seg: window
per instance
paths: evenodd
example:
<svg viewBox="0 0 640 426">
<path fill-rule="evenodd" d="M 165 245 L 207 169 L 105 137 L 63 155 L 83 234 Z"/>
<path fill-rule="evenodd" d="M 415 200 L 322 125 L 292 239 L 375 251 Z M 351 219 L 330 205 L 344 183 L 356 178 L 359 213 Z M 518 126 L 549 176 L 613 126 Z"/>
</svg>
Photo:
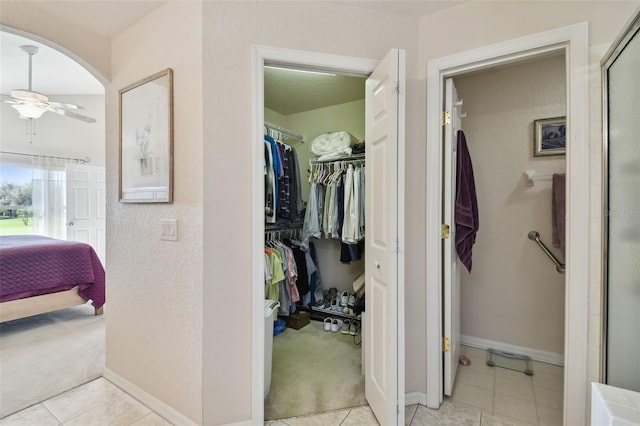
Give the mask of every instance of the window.
<svg viewBox="0 0 640 426">
<path fill-rule="evenodd" d="M 0 235 L 16 235 L 33 234 L 32 188 L 32 169 L 28 167 L 0 165 Z"/>
</svg>

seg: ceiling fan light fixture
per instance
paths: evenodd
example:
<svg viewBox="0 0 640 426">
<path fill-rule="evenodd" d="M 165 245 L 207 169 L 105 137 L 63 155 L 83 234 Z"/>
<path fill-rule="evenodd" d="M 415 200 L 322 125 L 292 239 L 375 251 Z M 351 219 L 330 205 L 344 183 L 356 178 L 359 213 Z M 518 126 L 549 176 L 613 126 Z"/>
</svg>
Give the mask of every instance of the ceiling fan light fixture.
<svg viewBox="0 0 640 426">
<path fill-rule="evenodd" d="M 42 116 L 46 110 L 36 105 L 30 104 L 12 104 L 11 106 L 16 109 L 19 113 L 21 119 L 36 119 Z"/>
</svg>

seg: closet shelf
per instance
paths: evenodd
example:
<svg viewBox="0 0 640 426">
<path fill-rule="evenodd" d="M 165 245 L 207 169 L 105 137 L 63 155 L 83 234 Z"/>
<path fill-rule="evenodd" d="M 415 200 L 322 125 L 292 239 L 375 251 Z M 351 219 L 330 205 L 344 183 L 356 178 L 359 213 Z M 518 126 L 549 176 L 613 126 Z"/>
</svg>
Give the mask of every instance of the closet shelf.
<svg viewBox="0 0 640 426">
<path fill-rule="evenodd" d="M 343 161 L 348 161 L 365 160 L 366 156 L 365 153 L 361 153 L 363 154 L 357 154 L 349 156 L 338 158 L 326 160 L 318 160 L 317 158 L 313 158 L 309 159 L 309 164 L 312 165 L 318 164 L 331 163 Z"/>
</svg>

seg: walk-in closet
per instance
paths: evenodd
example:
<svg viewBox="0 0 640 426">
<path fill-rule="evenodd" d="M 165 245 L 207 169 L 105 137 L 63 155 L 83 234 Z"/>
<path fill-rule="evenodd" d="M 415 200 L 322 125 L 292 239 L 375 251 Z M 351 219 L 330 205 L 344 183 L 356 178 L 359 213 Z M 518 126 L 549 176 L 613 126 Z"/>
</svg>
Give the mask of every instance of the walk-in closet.
<svg viewBox="0 0 640 426">
<path fill-rule="evenodd" d="M 266 355 L 264 415 L 265 420 L 281 419 L 366 404 L 361 345 L 362 335 L 361 311 L 364 304 L 364 236 L 366 223 L 364 201 L 366 157 L 365 150 L 365 78 L 266 65 L 264 69 L 265 201 L 265 299 L 275 302 L 273 332 L 265 336 L 265 352 L 270 352 L 271 359 Z"/>
</svg>

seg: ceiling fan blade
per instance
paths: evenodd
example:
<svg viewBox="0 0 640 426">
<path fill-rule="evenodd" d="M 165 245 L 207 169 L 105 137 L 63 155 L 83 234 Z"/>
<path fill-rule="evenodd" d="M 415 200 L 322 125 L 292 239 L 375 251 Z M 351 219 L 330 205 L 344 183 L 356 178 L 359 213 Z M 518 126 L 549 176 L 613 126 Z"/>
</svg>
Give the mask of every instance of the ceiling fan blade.
<svg viewBox="0 0 640 426">
<path fill-rule="evenodd" d="M 95 123 L 96 121 L 95 119 L 84 115 L 79 114 L 59 108 L 50 107 L 48 110 L 57 114 L 68 117 L 80 120 L 89 123 Z"/>
<path fill-rule="evenodd" d="M 48 101 L 49 105 L 55 108 L 60 108 L 69 110 L 70 109 L 72 110 L 85 109 L 85 108 L 79 105 L 75 104 L 59 102 L 52 101 Z"/>
<path fill-rule="evenodd" d="M 48 97 L 40 93 L 29 90 L 19 90 L 11 90 L 11 96 L 17 100 L 34 102 L 41 103 L 48 101 Z"/>
</svg>

